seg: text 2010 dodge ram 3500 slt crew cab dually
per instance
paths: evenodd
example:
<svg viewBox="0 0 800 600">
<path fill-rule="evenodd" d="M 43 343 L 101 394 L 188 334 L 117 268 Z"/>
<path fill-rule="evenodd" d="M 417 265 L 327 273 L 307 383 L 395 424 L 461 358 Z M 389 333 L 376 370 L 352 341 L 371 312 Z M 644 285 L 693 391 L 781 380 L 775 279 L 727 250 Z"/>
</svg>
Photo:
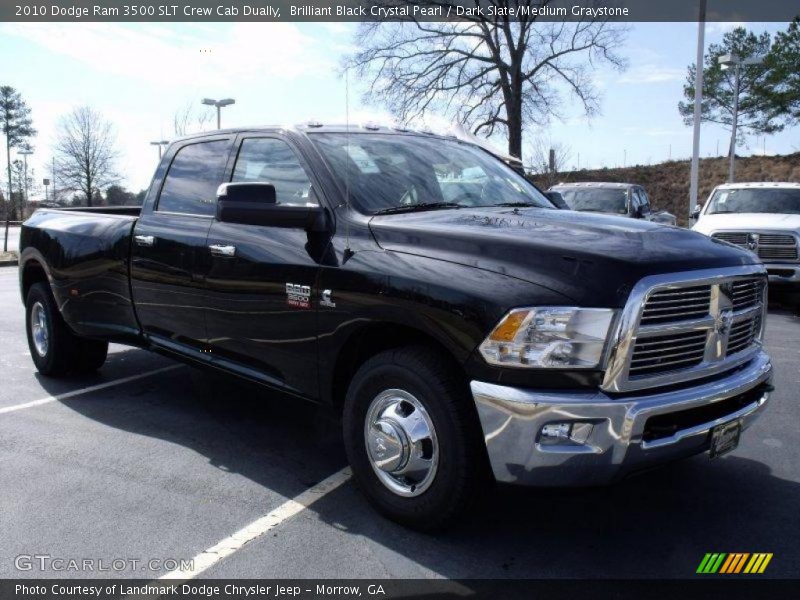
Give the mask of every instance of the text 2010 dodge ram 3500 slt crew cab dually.
<svg viewBox="0 0 800 600">
<path fill-rule="evenodd" d="M 342 413 L 344 445 L 356 480 L 373 505 L 391 518 L 423 529 L 452 521 L 491 480 L 538 485 L 588 485 L 612 481 L 656 464 L 708 450 L 713 455 L 728 452 L 768 401 L 772 368 L 763 346 L 766 271 L 753 254 L 685 230 L 635 220 L 557 210 L 532 185 L 482 148 L 450 138 L 388 129 L 310 126 L 219 131 L 174 141 L 163 156 L 141 209 L 38 210 L 22 227 L 20 273 L 31 353 L 40 372 L 51 376 L 96 369 L 104 362 L 108 340 L 139 346 L 235 374 L 298 397 L 332 405 Z"/>
</svg>

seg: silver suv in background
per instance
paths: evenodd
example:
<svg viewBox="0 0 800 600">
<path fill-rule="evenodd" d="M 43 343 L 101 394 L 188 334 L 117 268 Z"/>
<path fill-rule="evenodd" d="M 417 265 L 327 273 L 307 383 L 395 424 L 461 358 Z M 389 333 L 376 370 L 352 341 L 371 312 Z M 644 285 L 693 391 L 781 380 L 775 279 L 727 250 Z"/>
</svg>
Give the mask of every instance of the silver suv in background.
<svg viewBox="0 0 800 600">
<path fill-rule="evenodd" d="M 778 182 L 760 182 L 756 183 L 730 183 L 717 186 L 712 192 L 704 206 L 698 208 L 693 215 L 697 221 L 693 229 L 717 239 L 742 247 L 756 254 L 766 265 L 771 286 L 789 287 L 792 292 L 800 291 L 800 257 L 798 251 L 800 244 L 800 183 Z"/>
<path fill-rule="evenodd" d="M 554 191 L 560 195 L 569 209 L 581 212 L 590 212 L 601 213 L 640 219 L 671 225 L 676 225 L 676 216 L 664 211 L 652 212 L 649 197 L 642 186 L 629 183 L 587 182 L 585 183 L 564 183 L 553 186 L 547 192 L 549 197 Z"/>
</svg>

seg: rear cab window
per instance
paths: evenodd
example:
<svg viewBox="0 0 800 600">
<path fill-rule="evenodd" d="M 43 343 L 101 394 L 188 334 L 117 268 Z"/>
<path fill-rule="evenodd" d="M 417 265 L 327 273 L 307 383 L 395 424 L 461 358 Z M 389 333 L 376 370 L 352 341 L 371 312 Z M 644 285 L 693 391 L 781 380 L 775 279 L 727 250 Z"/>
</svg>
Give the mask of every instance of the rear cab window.
<svg viewBox="0 0 800 600">
<path fill-rule="evenodd" d="M 177 151 L 167 172 L 156 206 L 156 211 L 163 212 L 210 216 L 215 213 L 216 192 L 223 179 L 230 143 L 228 139 L 218 139 L 187 144 Z"/>
</svg>

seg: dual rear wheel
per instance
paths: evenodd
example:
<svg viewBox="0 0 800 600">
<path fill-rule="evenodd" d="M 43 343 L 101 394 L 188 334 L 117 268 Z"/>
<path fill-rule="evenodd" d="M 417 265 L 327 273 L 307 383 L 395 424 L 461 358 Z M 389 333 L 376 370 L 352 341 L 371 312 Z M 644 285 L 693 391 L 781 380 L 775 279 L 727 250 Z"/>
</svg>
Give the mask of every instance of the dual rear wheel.
<svg viewBox="0 0 800 600">
<path fill-rule="evenodd" d="M 32 285 L 26 298 L 26 326 L 29 350 L 37 370 L 44 375 L 54 377 L 85 374 L 95 371 L 103 365 L 107 356 L 108 342 L 80 337 L 74 334 L 67 326 L 58 310 L 48 285 L 42 281 Z"/>
</svg>

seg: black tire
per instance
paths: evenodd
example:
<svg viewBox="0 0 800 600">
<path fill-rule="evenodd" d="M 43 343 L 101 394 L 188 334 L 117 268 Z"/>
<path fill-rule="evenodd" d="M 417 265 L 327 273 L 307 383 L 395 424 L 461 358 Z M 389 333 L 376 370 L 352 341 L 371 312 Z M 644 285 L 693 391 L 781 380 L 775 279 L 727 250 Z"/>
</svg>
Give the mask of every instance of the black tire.
<svg viewBox="0 0 800 600">
<path fill-rule="evenodd" d="M 108 342 L 100 341 L 76 336 L 66 325 L 57 307 L 47 284 L 42 281 L 32 285 L 26 298 L 26 330 L 30 353 L 37 370 L 44 375 L 54 377 L 83 374 L 95 371 L 103 365 L 107 356 Z M 44 345 L 40 343 L 38 348 L 32 324 L 34 317 L 39 325 L 38 330 L 44 330 L 46 341 Z M 42 314 L 42 320 L 33 316 L 35 312 L 38 317 L 40 310 Z"/>
<path fill-rule="evenodd" d="M 432 349 L 422 346 L 410 346 L 382 352 L 365 362 L 353 378 L 345 401 L 343 419 L 344 444 L 355 481 L 373 506 L 385 516 L 406 526 L 425 531 L 440 529 L 450 525 L 465 513 L 492 483 L 482 435 L 476 413 L 465 382 L 451 365 Z M 438 466 L 431 481 L 423 491 L 412 497 L 404 496 L 390 489 L 381 479 L 369 456 L 365 434 L 365 424 L 371 404 L 384 392 L 393 389 L 404 390 L 422 404 L 434 428 L 438 447 Z"/>
</svg>

